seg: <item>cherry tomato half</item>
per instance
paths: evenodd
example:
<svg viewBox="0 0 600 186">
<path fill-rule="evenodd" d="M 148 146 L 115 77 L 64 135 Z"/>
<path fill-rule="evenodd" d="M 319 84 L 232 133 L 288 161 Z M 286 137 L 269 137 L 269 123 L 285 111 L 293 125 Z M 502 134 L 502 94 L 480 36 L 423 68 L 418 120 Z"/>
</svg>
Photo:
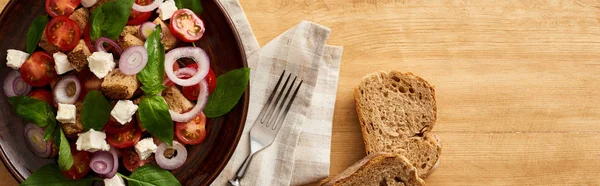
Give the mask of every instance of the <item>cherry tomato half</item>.
<svg viewBox="0 0 600 186">
<path fill-rule="evenodd" d="M 169 26 L 170 31 L 180 40 L 187 42 L 191 42 L 198 41 L 203 35 L 205 31 L 205 27 L 203 21 L 192 11 L 188 9 L 180 9 L 175 12 L 171 18 Z"/>
<path fill-rule="evenodd" d="M 133 125 L 137 125 L 134 118 L 132 121 L 123 125 L 116 120 L 113 116 L 110 116 L 109 120 L 108 121 L 105 125 L 104 128 L 106 131 L 106 132 L 116 134 L 125 132 L 131 129 Z"/>
<path fill-rule="evenodd" d="M 32 86 L 38 87 L 46 85 L 53 81 L 57 79 L 57 74 L 55 68 L 55 64 L 53 58 L 47 53 L 42 51 L 38 51 L 33 53 L 24 63 L 20 68 L 20 72 L 24 81 L 28 84 Z"/>
<path fill-rule="evenodd" d="M 77 6 L 81 3 L 81 0 L 46 0 L 45 5 L 46 10 L 49 15 L 53 17 L 62 15 L 67 16 L 71 15 L 74 11 Z"/>
<path fill-rule="evenodd" d="M 195 145 L 201 143 L 205 140 L 206 136 L 206 130 L 205 128 L 206 120 L 205 114 L 201 113 L 193 119 L 188 122 L 177 122 L 176 127 L 175 133 L 177 138 L 181 143 L 189 145 Z"/>
<path fill-rule="evenodd" d="M 148 157 L 146 160 L 141 160 L 137 152 L 132 148 L 127 148 L 129 149 L 123 149 L 121 153 L 122 155 L 123 162 L 122 162 L 126 169 L 132 172 L 139 167 L 148 163 L 153 162 L 153 156 Z"/>
<path fill-rule="evenodd" d="M 182 87 L 182 92 L 185 97 L 190 100 L 197 100 L 200 89 L 200 87 L 198 83 L 197 85 Z M 209 93 L 209 94 L 213 94 L 212 93 L 216 87 L 216 78 L 214 72 L 210 68 L 209 71 L 205 79 L 208 85 Z M 193 63 L 187 66 L 188 67 L 198 69 L 198 65 L 195 63 Z"/>
<path fill-rule="evenodd" d="M 127 25 L 139 25 L 145 22 L 151 17 L 152 13 L 152 11 L 148 12 L 140 12 L 133 10 L 131 10 L 129 19 L 128 20 Z M 135 3 L 139 5 L 148 5 L 152 3 L 154 1 L 152 0 L 135 0 Z"/>
<path fill-rule="evenodd" d="M 90 168 L 89 166 L 90 162 L 90 153 L 85 151 L 78 151 L 74 148 L 75 144 L 71 144 L 71 151 L 73 158 L 73 163 L 72 167 L 68 170 L 64 171 L 62 171 L 63 174 L 70 179 L 76 180 L 80 179 L 86 175 L 89 172 Z"/>
<path fill-rule="evenodd" d="M 107 142 L 112 146 L 116 148 L 125 148 L 134 146 L 139 140 L 140 140 L 142 131 L 141 130 L 137 125 L 133 125 L 130 129 L 123 132 L 117 133 L 107 133 Z"/>
<path fill-rule="evenodd" d="M 80 29 L 76 22 L 72 20 L 66 16 L 56 16 L 47 25 L 45 30 L 45 34 L 48 39 L 48 41 L 54 45 L 59 47 L 63 51 L 69 51 L 75 48 L 79 42 L 81 36 Z"/>
<path fill-rule="evenodd" d="M 29 94 L 29 98 L 30 97 L 43 101 L 47 102 L 50 106 L 52 106 L 56 107 L 52 94 L 48 90 L 44 89 L 38 89 L 33 91 Z"/>
</svg>

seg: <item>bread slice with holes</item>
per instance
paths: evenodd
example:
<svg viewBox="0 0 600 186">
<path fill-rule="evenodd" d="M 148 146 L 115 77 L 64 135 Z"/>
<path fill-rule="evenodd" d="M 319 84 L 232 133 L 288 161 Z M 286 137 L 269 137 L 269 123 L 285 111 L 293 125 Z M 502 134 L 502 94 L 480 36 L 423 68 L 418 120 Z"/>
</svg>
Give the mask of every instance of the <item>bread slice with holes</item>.
<svg viewBox="0 0 600 186">
<path fill-rule="evenodd" d="M 437 112 L 434 88 L 425 80 L 411 73 L 404 73 L 397 71 L 381 72 L 370 74 L 364 77 L 359 85 L 355 90 L 354 95 L 358 117 L 360 122 L 367 154 L 372 154 L 376 152 L 387 152 L 396 153 L 406 157 L 417 170 L 418 175 L 423 178 L 430 174 L 437 166 L 441 152 L 439 137 L 430 132 L 435 123 Z"/>
<path fill-rule="evenodd" d="M 422 186 L 426 184 L 422 179 L 417 176 L 417 170 L 405 157 L 392 153 L 374 153 L 367 156 L 324 184 L 326 186 L 379 186 L 383 185 L 392 186 Z"/>
</svg>

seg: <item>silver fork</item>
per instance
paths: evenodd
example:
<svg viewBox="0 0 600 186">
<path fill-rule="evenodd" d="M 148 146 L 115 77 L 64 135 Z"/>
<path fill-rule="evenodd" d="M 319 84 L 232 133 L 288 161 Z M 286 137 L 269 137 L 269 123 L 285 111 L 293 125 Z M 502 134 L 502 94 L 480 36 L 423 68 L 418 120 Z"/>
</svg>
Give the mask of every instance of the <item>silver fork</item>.
<svg viewBox="0 0 600 186">
<path fill-rule="evenodd" d="M 232 186 L 239 186 L 239 180 L 242 179 L 254 154 L 264 149 L 272 144 L 280 129 L 302 84 L 303 82 L 301 79 L 290 98 L 289 96 L 295 85 L 298 78 L 296 75 L 291 83 L 289 83 L 292 74 L 288 75 L 280 91 L 278 92 L 281 83 L 285 75 L 285 71 L 283 71 L 276 85 L 263 108 L 262 109 L 250 132 L 250 153 L 238 170 L 234 179 L 228 181 Z"/>
</svg>

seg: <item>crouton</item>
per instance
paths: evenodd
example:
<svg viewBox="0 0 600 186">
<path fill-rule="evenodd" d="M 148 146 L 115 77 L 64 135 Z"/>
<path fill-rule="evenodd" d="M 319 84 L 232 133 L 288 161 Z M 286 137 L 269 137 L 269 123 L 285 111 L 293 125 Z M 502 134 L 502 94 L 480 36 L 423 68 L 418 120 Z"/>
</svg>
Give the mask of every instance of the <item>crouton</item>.
<svg viewBox="0 0 600 186">
<path fill-rule="evenodd" d="M 111 99 L 118 100 L 122 100 L 129 99 L 133 97 L 135 92 L 140 86 L 140 84 L 137 79 L 137 75 L 126 75 L 121 73 L 119 69 L 113 69 L 105 78 L 101 85 L 101 88 L 104 95 Z"/>
<path fill-rule="evenodd" d="M 144 46 L 144 41 L 143 41 L 137 37 L 131 34 L 128 34 L 124 36 L 119 38 L 117 41 L 118 44 L 122 49 L 124 51 L 128 48 L 134 46 Z"/>
<path fill-rule="evenodd" d="M 139 31 L 140 25 L 126 25 L 120 35 L 122 37 L 127 36 L 125 35 L 130 34 L 134 36 L 139 37 Z"/>
<path fill-rule="evenodd" d="M 59 122 L 63 130 L 63 131 L 68 138 L 75 139 L 77 138 L 77 134 L 83 132 L 83 126 L 81 116 L 83 105 L 83 103 L 78 101 L 74 104 L 76 107 L 76 123 L 63 123 Z"/>
<path fill-rule="evenodd" d="M 176 86 L 171 86 L 163 91 L 162 95 L 167 103 L 170 110 L 175 111 L 173 112 L 183 113 L 188 111 L 194 107 L 194 104 L 187 99 L 185 97 Z"/>
<path fill-rule="evenodd" d="M 81 7 L 75 11 L 68 17 L 71 19 L 75 21 L 78 25 L 81 30 L 82 32 L 88 23 L 88 21 L 90 18 L 90 12 L 87 8 L 83 7 Z"/>
<path fill-rule="evenodd" d="M 90 10 L 91 12 L 96 11 L 94 10 L 103 4 L 114 0 L 98 0 L 98 2 L 91 7 L 90 6 Z"/>
<path fill-rule="evenodd" d="M 162 31 L 163 35 L 163 39 L 162 37 L 161 42 L 164 46 L 165 48 L 165 51 L 175 48 L 178 42 L 177 38 L 171 33 L 167 24 L 163 22 L 160 18 L 156 18 L 153 22 L 153 23 L 162 25 L 161 26 Z"/>
<path fill-rule="evenodd" d="M 46 36 L 44 32 L 42 32 L 42 37 L 41 35 L 40 42 L 38 44 L 39 48 L 40 47 L 51 55 L 52 55 L 57 52 L 59 52 L 59 47 L 56 46 L 52 44 L 48 41 Z"/>
<path fill-rule="evenodd" d="M 80 40 L 77 46 L 71 51 L 67 53 L 67 55 L 68 59 L 71 64 L 78 72 L 88 65 L 88 61 L 87 59 L 91 54 L 91 53 L 89 49 L 86 45 L 84 41 L 85 40 Z"/>
</svg>

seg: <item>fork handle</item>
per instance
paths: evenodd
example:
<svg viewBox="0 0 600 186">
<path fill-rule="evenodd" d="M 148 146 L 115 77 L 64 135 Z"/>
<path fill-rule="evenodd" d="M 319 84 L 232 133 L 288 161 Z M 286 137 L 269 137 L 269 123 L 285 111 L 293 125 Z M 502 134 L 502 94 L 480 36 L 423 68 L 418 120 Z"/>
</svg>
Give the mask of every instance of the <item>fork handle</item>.
<svg viewBox="0 0 600 186">
<path fill-rule="evenodd" d="M 255 153 L 250 153 L 245 160 L 238 170 L 236 174 L 235 180 L 239 180 L 239 179 L 243 178 L 244 175 L 249 165 L 254 154 Z"/>
</svg>

